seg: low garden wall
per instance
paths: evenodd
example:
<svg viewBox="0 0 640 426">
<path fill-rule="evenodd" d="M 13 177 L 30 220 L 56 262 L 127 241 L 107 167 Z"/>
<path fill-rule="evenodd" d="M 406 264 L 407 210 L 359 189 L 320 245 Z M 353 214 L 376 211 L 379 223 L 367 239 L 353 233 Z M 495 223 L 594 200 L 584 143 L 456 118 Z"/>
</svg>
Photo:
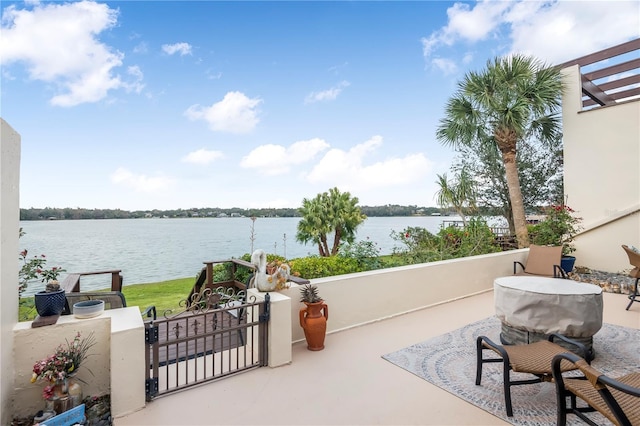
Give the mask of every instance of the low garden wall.
<svg viewBox="0 0 640 426">
<path fill-rule="evenodd" d="M 329 277 L 310 280 L 318 287 L 319 293 L 329 307 L 328 333 L 334 332 L 358 326 L 493 289 L 494 278 L 513 274 L 513 261 L 525 262 L 529 249 L 520 249 L 470 257 Z M 299 302 L 299 288 L 295 285 L 279 293 L 291 297 L 291 334 L 293 342 L 304 340 L 304 333 L 299 324 L 299 310 L 305 305 Z"/>
</svg>

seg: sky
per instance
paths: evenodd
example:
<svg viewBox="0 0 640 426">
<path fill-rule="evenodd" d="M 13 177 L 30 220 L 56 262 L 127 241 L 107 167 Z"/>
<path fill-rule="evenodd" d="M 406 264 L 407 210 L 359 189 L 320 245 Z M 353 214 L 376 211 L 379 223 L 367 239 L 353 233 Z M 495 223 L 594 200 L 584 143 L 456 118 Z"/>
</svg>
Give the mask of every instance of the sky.
<svg viewBox="0 0 640 426">
<path fill-rule="evenodd" d="M 20 207 L 141 210 L 215 207 L 267 208 L 300 207 L 303 200 L 335 187 L 358 198 L 360 205 L 376 206 L 389 204 L 435 206 L 437 175 L 448 172 L 456 153 L 436 140 L 435 133 L 446 103 L 467 71 L 480 71 L 491 58 L 516 52 L 533 55 L 548 64 L 557 64 L 640 37 L 640 2 L 636 1 L 356 1 L 290 1 L 136 1 L 20 2 L 2 1 L 0 49 L 1 82 L 0 116 L 21 135 Z"/>
</svg>

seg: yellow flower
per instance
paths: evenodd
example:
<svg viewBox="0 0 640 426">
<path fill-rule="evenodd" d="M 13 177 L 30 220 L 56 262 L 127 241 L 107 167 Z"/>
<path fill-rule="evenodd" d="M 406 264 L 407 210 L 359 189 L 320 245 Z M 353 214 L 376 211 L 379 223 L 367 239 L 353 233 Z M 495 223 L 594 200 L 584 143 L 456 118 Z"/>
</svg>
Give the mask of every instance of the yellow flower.
<svg viewBox="0 0 640 426">
<path fill-rule="evenodd" d="M 32 382 L 30 383 L 35 383 L 37 379 L 37 377 L 36 373 L 32 373 L 32 376 L 30 381 Z"/>
</svg>

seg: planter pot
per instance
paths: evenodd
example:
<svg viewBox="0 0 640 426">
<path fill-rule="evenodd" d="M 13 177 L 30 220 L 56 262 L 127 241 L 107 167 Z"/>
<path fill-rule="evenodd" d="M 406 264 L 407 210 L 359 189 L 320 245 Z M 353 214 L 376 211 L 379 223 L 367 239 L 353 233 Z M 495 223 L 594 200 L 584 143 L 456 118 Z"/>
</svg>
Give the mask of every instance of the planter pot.
<svg viewBox="0 0 640 426">
<path fill-rule="evenodd" d="M 73 305 L 73 315 L 77 318 L 91 318 L 99 315 L 103 313 L 105 305 L 104 300 L 86 300 L 78 302 Z"/>
<path fill-rule="evenodd" d="M 300 324 L 303 329 L 307 343 L 307 348 L 312 351 L 318 351 L 324 349 L 324 343 L 326 332 L 326 323 L 328 319 L 328 306 L 323 302 L 309 303 L 305 302 L 306 308 L 301 308 L 299 314 Z"/>
<path fill-rule="evenodd" d="M 60 315 L 64 309 L 66 300 L 64 288 L 58 291 L 50 292 L 40 291 L 34 295 L 35 306 L 39 316 L 44 317 L 49 316 Z"/>
<path fill-rule="evenodd" d="M 566 256 L 562 256 L 561 261 L 561 265 L 560 265 L 563 270 L 568 273 L 572 271 L 574 267 L 576 259 L 575 256 L 570 256 L 564 255 Z"/>
<path fill-rule="evenodd" d="M 81 404 L 83 397 L 81 385 L 74 379 L 69 377 L 54 383 L 50 398 L 46 399 L 45 404 L 47 410 L 52 410 L 59 414 L 67 411 Z"/>
</svg>

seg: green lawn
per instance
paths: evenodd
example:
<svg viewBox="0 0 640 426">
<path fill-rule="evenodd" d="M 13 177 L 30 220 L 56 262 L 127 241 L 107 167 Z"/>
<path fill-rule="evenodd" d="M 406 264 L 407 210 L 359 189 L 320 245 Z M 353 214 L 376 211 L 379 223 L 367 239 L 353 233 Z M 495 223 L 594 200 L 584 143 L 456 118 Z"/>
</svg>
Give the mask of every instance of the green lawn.
<svg viewBox="0 0 640 426">
<path fill-rule="evenodd" d="M 195 277 L 185 278 L 152 283 L 148 283 L 129 285 L 124 286 L 122 291 L 126 299 L 127 306 L 138 306 L 141 312 L 150 306 L 155 306 L 158 317 L 166 310 L 173 310 L 175 313 L 185 309 L 179 305 L 180 301 L 187 298 L 195 282 Z M 33 297 L 25 297 L 20 299 L 19 306 L 19 321 L 28 321 L 32 320 L 36 317 L 37 313 L 35 309 Z M 398 262 L 400 257 L 392 255 L 379 256 L 383 267 L 395 266 Z"/>
<path fill-rule="evenodd" d="M 179 305 L 180 301 L 187 298 L 195 282 L 195 278 L 186 278 L 153 283 L 129 285 L 124 287 L 122 291 L 126 298 L 127 306 L 139 306 L 141 312 L 151 305 L 155 306 L 158 314 L 159 315 L 166 310 L 171 310 L 178 311 L 182 309 Z"/>
<path fill-rule="evenodd" d="M 124 286 L 122 291 L 126 299 L 127 306 L 139 306 L 141 311 L 152 305 L 156 307 L 156 310 L 159 315 L 166 310 L 171 310 L 178 311 L 184 309 L 179 306 L 180 300 L 186 299 L 193 286 L 195 281 L 194 277 L 152 283 L 139 284 Z M 32 320 L 36 317 L 37 313 L 35 309 L 33 297 L 25 297 L 20 299 L 19 304 L 19 321 L 28 321 Z"/>
</svg>

